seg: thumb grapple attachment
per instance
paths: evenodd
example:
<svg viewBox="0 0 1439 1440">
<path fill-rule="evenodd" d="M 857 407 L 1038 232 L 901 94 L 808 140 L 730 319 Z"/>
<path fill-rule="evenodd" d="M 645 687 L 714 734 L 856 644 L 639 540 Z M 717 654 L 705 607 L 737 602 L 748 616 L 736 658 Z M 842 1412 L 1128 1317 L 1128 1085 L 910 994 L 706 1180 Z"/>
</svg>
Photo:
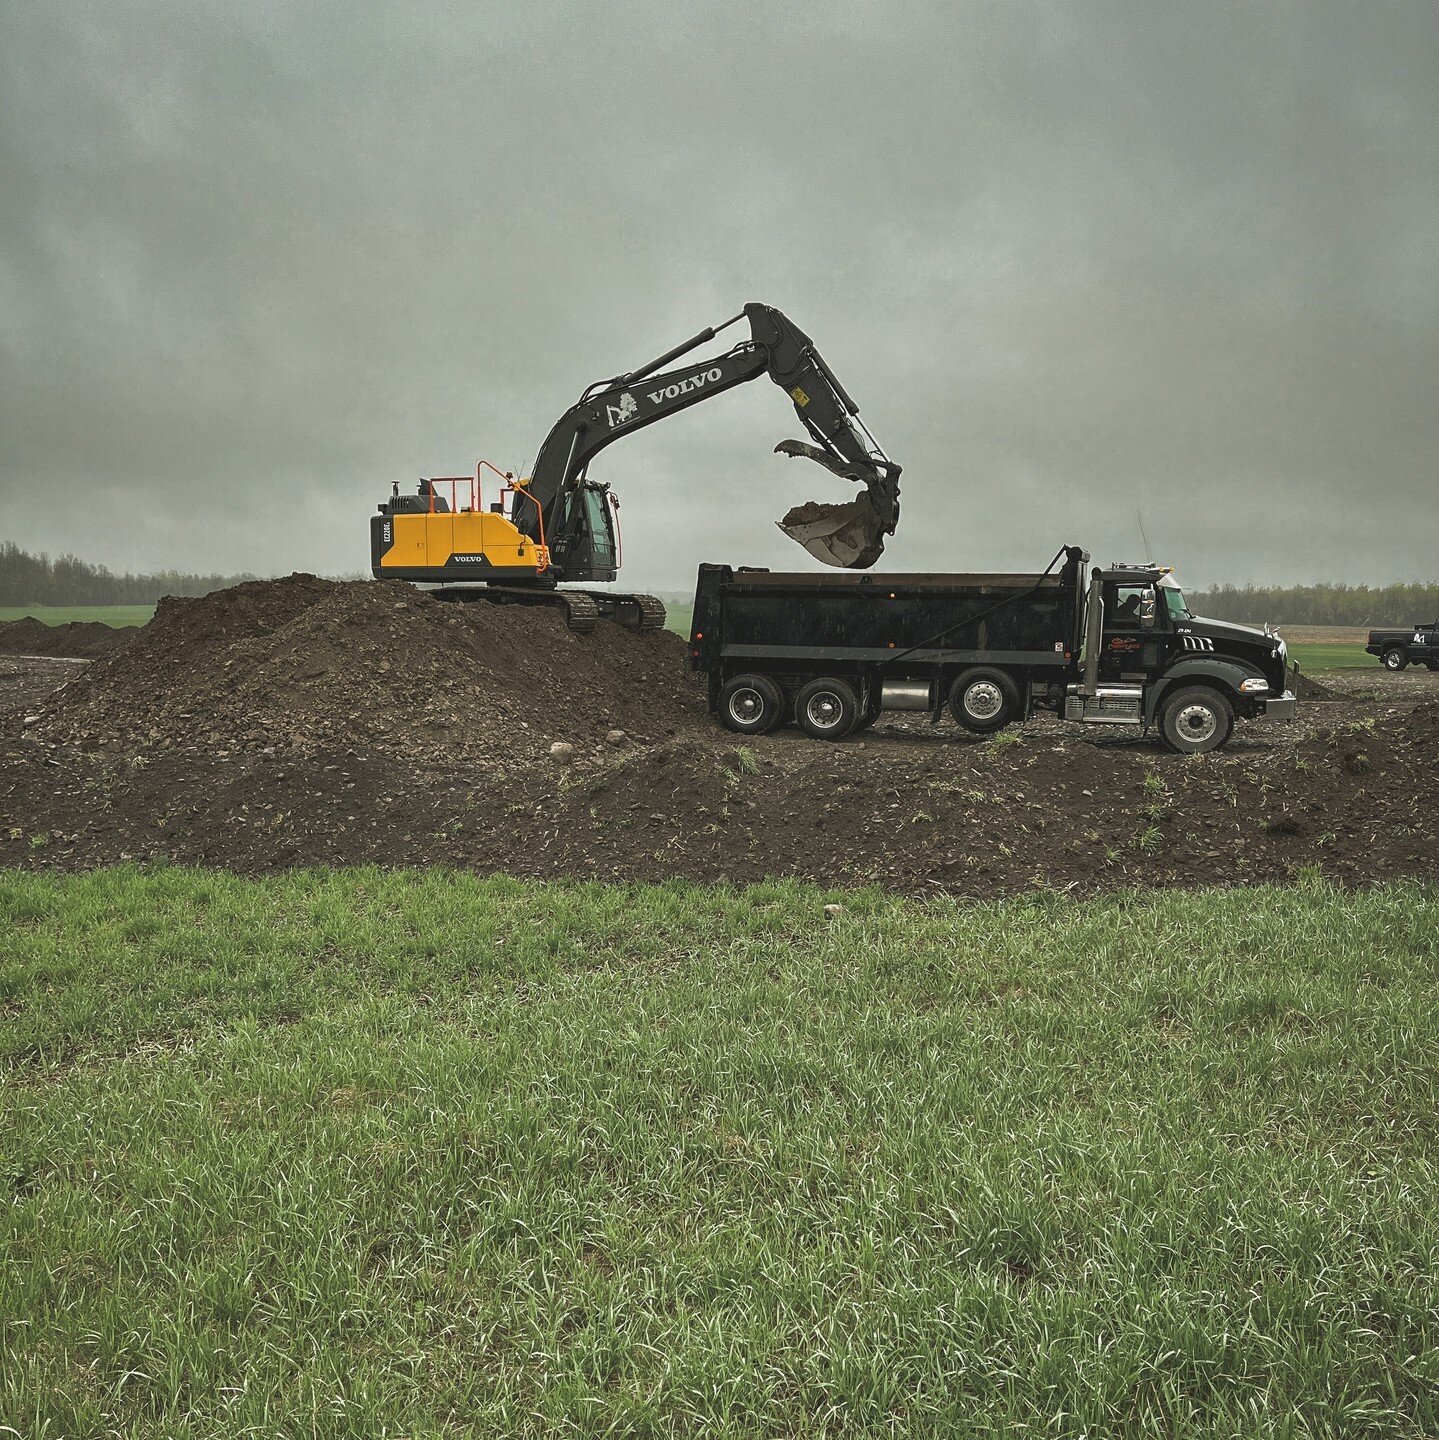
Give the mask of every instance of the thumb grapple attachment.
<svg viewBox="0 0 1439 1440">
<path fill-rule="evenodd" d="M 844 478 L 866 485 L 866 492 L 846 504 L 806 502 L 789 510 L 776 526 L 822 563 L 840 568 L 866 569 L 874 565 L 883 553 L 885 536 L 894 532 L 898 516 L 898 485 L 888 472 L 877 468 L 843 464 L 818 447 L 788 439 L 775 446 L 775 453 L 812 459 Z"/>
</svg>

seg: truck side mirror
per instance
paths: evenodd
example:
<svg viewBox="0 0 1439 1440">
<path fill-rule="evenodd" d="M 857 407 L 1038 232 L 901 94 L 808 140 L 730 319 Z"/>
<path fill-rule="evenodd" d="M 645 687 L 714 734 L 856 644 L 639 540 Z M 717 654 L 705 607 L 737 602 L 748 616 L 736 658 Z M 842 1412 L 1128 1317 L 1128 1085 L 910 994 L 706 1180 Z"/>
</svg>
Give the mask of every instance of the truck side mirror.
<svg viewBox="0 0 1439 1440">
<path fill-rule="evenodd" d="M 1157 610 L 1155 594 L 1151 589 L 1145 593 L 1141 599 L 1140 608 L 1140 627 L 1147 630 L 1155 628 L 1157 617 Z"/>
</svg>

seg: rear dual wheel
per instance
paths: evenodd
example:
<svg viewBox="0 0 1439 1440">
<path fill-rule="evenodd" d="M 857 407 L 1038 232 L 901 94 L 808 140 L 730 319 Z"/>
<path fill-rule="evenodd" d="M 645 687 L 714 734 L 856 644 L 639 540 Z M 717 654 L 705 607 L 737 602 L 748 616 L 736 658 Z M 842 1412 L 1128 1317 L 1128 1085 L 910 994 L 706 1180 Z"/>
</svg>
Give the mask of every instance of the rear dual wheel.
<svg viewBox="0 0 1439 1440">
<path fill-rule="evenodd" d="M 718 707 L 719 718 L 726 727 L 740 734 L 759 735 L 772 730 L 783 718 L 784 705 L 782 693 L 774 681 L 765 675 L 747 674 L 731 678 L 720 691 Z"/>
<path fill-rule="evenodd" d="M 828 740 L 841 740 L 864 722 L 854 687 L 847 681 L 832 676 L 809 681 L 794 699 L 794 722 L 811 737 Z M 767 733 L 785 719 L 785 699 L 777 683 L 765 675 L 745 674 L 733 678 L 721 688 L 718 703 L 719 720 L 728 728 L 738 733 L 756 735 Z"/>
<path fill-rule="evenodd" d="M 795 722 L 814 739 L 839 740 L 851 733 L 861 721 L 860 705 L 854 687 L 847 681 L 832 676 L 809 681 L 798 693 L 795 703 Z"/>
</svg>

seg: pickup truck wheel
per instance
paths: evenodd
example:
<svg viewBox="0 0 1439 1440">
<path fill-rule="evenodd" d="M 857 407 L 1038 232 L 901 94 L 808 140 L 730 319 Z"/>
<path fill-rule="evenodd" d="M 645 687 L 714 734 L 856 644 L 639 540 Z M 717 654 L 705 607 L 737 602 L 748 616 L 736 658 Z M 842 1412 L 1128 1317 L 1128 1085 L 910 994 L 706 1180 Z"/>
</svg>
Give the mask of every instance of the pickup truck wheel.
<svg viewBox="0 0 1439 1440">
<path fill-rule="evenodd" d="M 745 674 L 733 678 L 721 689 L 718 706 L 719 719 L 728 729 L 742 734 L 763 734 L 774 728 L 783 716 L 783 698 L 776 683 L 764 675 Z"/>
<path fill-rule="evenodd" d="M 1384 667 L 1392 672 L 1399 672 L 1405 669 L 1408 663 L 1407 657 L 1402 649 L 1397 647 L 1391 647 L 1383 652 L 1381 662 Z"/>
<path fill-rule="evenodd" d="M 1217 749 L 1226 743 L 1232 732 L 1234 720 L 1233 706 L 1221 692 L 1205 686 L 1188 686 L 1180 689 L 1165 699 L 1161 709 L 1161 732 L 1168 747 L 1180 754 L 1201 754 Z"/>
<path fill-rule="evenodd" d="M 1003 671 L 987 668 L 976 668 L 958 676 L 949 692 L 948 703 L 951 715 L 957 724 L 974 733 L 991 733 L 1004 727 L 1014 718 L 1019 708 L 1019 693 L 1014 681 Z"/>
<path fill-rule="evenodd" d="M 828 740 L 841 740 L 854 729 L 859 719 L 859 703 L 853 687 L 842 679 L 826 677 L 809 682 L 799 691 L 795 704 L 795 721 L 811 737 Z"/>
<path fill-rule="evenodd" d="M 1439 661 L 1426 661 L 1425 663 L 1428 670 L 1432 672 L 1439 672 Z"/>
</svg>

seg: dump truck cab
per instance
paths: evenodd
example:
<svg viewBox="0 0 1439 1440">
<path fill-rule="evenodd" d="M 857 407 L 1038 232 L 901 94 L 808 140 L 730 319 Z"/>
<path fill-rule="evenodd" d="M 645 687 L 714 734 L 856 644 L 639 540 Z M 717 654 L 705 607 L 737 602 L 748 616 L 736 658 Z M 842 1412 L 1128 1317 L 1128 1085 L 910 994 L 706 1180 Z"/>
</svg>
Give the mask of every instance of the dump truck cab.
<svg viewBox="0 0 1439 1440">
<path fill-rule="evenodd" d="M 1265 698 L 1281 696 L 1287 688 L 1287 644 L 1276 633 L 1193 615 L 1170 567 L 1125 565 L 1094 571 L 1088 607 L 1092 615 L 1097 601 L 1102 619 L 1097 657 L 1099 678 L 1106 680 L 1131 680 L 1152 683 L 1178 672 L 1200 673 L 1204 656 L 1212 657 L 1218 663 L 1236 666 L 1267 682 L 1267 689 L 1255 684 L 1243 693 Z"/>
<path fill-rule="evenodd" d="M 1120 564 L 1092 570 L 1084 609 L 1086 627 L 1079 678 L 1067 688 L 1063 709 L 1065 719 L 1094 723 L 1157 725 L 1174 749 L 1200 749 L 1217 734 L 1226 739 L 1234 719 L 1291 719 L 1295 709 L 1286 644 L 1276 633 L 1193 615 L 1169 566 Z M 1188 705 L 1175 700 L 1182 690 Z"/>
</svg>

